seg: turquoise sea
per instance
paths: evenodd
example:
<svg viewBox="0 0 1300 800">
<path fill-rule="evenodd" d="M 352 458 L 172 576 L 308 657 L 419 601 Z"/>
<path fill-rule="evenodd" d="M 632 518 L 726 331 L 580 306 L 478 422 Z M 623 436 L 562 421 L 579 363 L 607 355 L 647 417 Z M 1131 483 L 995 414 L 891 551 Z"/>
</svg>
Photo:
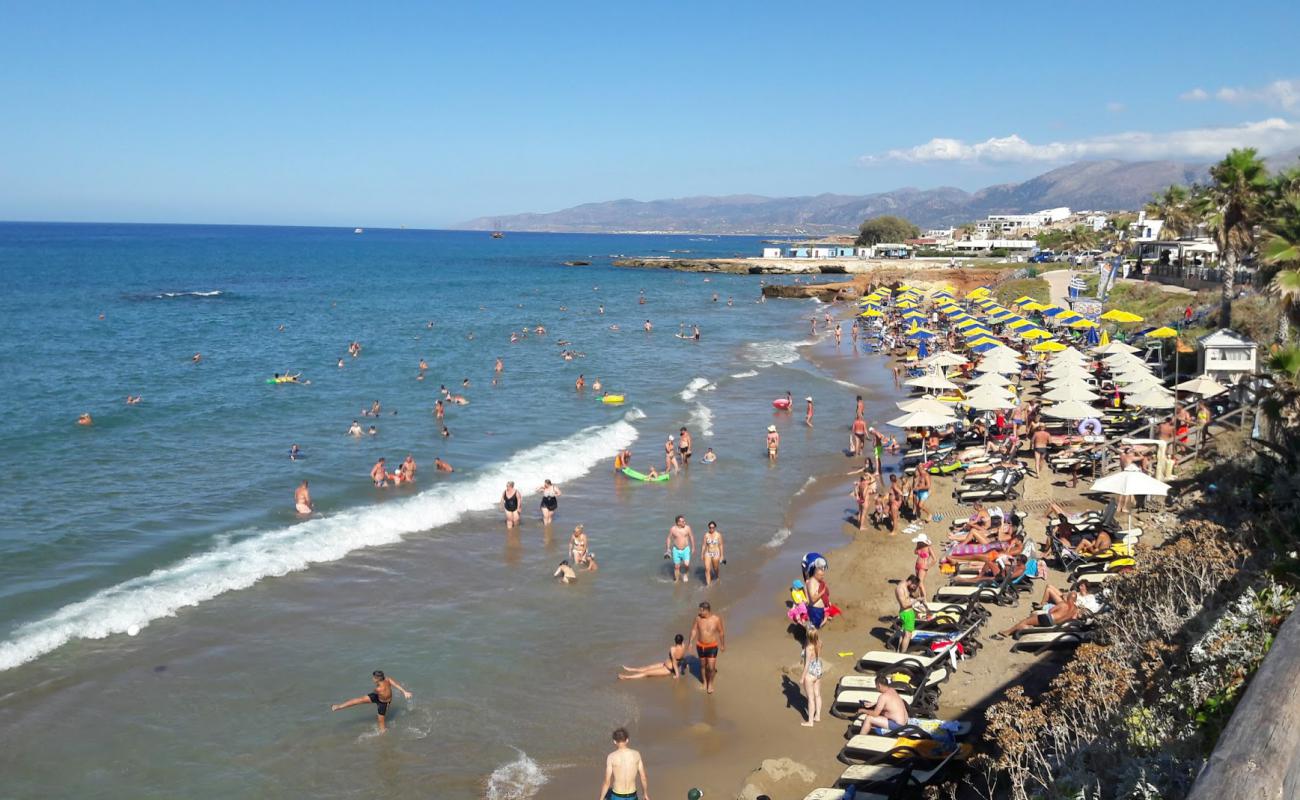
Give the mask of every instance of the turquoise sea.
<svg viewBox="0 0 1300 800">
<path fill-rule="evenodd" d="M 634 721 L 641 712 L 612 678 L 618 664 L 654 660 L 700 599 L 733 600 L 762 561 L 799 550 L 786 525 L 788 505 L 821 458 L 843 446 L 842 425 L 803 428 L 800 417 L 774 413 L 770 400 L 788 390 L 819 397 L 819 419 L 852 414 L 853 392 L 800 358 L 813 303 L 759 302 L 759 276 L 705 275 L 609 267 L 610 255 L 732 255 L 758 252 L 758 238 L 515 234 L 305 228 L 1 223 L 0 357 L 7 425 L 0 457 L 6 488 L 0 498 L 0 794 L 7 797 L 529 797 L 552 769 L 604 744 L 611 725 Z M 680 512 L 700 531 L 713 518 L 728 537 L 729 572 L 717 587 L 674 586 L 661 555 L 667 527 Z M 662 464 L 664 439 L 684 425 L 720 458 L 660 487 L 613 477 L 612 455 L 630 445 L 638 469 Z M 368 708 L 329 713 L 329 704 L 368 692 L 371 669 L 386 669 L 416 695 L 394 709 L 389 735 L 377 737 Z M 584 523 L 602 569 L 565 588 L 549 579 L 575 524 Z M 416 487 L 375 489 L 366 474 L 380 455 L 394 465 L 410 452 L 421 465 Z M 495 505 L 508 479 L 525 492 L 523 529 L 507 534 Z M 534 490 L 548 477 L 564 490 L 554 527 L 542 527 Z M 572 385 L 580 373 L 628 396 L 623 406 L 604 405 Z M 441 384 L 470 400 L 447 409 L 445 440 L 431 412 Z M 760 457 L 765 426 L 777 423 L 785 439 L 777 468 Z M 318 513 L 299 519 L 291 495 L 308 478 Z M 273 372 L 302 372 L 305 385 L 268 385 Z M 345 435 L 353 418 L 379 432 L 359 439 Z M 697 325 L 700 342 L 675 337 L 680 325 Z M 435 455 L 455 465 L 452 475 L 434 473 Z M 377 420 L 359 416 L 376 399 L 384 410 Z M 495 357 L 506 367 L 493 386 Z"/>
</svg>

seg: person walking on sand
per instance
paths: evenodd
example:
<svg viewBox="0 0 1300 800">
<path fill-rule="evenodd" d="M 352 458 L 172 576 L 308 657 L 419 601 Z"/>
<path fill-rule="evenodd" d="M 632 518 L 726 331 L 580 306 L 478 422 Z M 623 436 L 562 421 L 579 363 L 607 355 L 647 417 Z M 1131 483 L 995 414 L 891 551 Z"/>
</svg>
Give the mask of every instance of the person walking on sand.
<svg viewBox="0 0 1300 800">
<path fill-rule="evenodd" d="M 901 509 L 903 504 L 904 496 L 896 475 L 892 474 L 889 477 L 889 486 L 888 495 L 890 527 L 890 535 L 896 535 L 898 530 Z"/>
<path fill-rule="evenodd" d="M 806 632 L 806 641 L 802 655 L 802 671 L 800 680 L 806 699 L 806 720 L 801 724 L 805 727 L 813 727 L 815 723 L 821 721 L 821 706 L 820 681 L 823 671 L 819 630 L 809 627 Z"/>
<path fill-rule="evenodd" d="M 720 578 L 720 566 L 725 563 L 725 546 L 722 533 L 717 529 L 716 522 L 710 521 L 701 546 L 701 559 L 704 569 L 706 586 L 710 585 L 715 578 Z"/>
<path fill-rule="evenodd" d="M 549 526 L 552 522 L 553 516 L 558 508 L 558 498 L 562 493 L 559 488 L 553 484 L 550 479 L 545 479 L 543 485 L 538 490 L 541 494 L 540 506 L 544 525 Z"/>
<path fill-rule="evenodd" d="M 1034 431 L 1031 437 L 1031 445 L 1033 449 L 1035 460 L 1035 475 L 1040 477 L 1043 473 L 1044 464 L 1050 441 L 1050 434 L 1044 425 L 1040 424 L 1034 427 Z"/>
<path fill-rule="evenodd" d="M 769 425 L 767 430 L 766 441 L 767 452 L 769 460 L 774 462 L 777 458 L 780 444 L 780 436 L 776 429 L 775 425 Z"/>
<path fill-rule="evenodd" d="M 505 516 L 506 527 L 508 530 L 519 525 L 520 519 L 520 494 L 516 489 L 513 481 L 508 481 L 502 495 L 502 506 Z"/>
<path fill-rule="evenodd" d="M 717 659 L 720 653 L 725 651 L 725 628 L 722 618 L 712 612 L 710 603 L 706 601 L 699 604 L 699 610 L 690 635 L 690 644 L 695 645 L 701 668 L 701 674 L 706 692 L 711 695 L 714 691 L 717 668 Z"/>
<path fill-rule="evenodd" d="M 885 438 L 874 426 L 868 428 L 868 434 L 870 438 L 872 447 L 871 456 L 874 461 L 876 475 L 882 475 L 882 467 L 881 463 L 884 447 Z"/>
<path fill-rule="evenodd" d="M 599 800 L 650 800 L 646 770 L 640 753 L 629 746 L 629 735 L 625 729 L 619 728 L 612 732 L 612 738 L 615 743 L 615 750 L 607 757 L 604 780 L 598 796 Z M 638 777 L 640 781 L 640 795 L 637 789 Z"/>
<path fill-rule="evenodd" d="M 336 711 L 363 704 L 375 704 L 377 708 L 377 716 L 378 728 L 381 733 L 386 731 L 386 719 L 389 704 L 393 701 L 393 689 L 400 691 L 407 700 L 411 699 L 412 693 L 406 690 L 394 679 L 385 675 L 382 670 L 376 670 L 371 674 L 376 689 L 365 696 L 359 697 L 331 706 L 331 711 Z"/>
<path fill-rule="evenodd" d="M 924 503 L 929 497 L 931 486 L 931 477 L 928 470 L 922 465 L 917 468 L 913 481 L 912 490 L 914 498 L 914 513 L 917 520 L 924 523 L 928 520 L 930 514 Z"/>
<path fill-rule="evenodd" d="M 313 513 L 314 509 L 310 496 L 307 479 L 303 481 L 295 491 L 294 497 L 296 510 L 299 514 L 306 515 Z"/>
<path fill-rule="evenodd" d="M 685 671 L 683 662 L 685 655 L 686 648 L 684 635 L 676 634 L 674 638 L 674 643 L 669 649 L 667 657 L 664 661 L 640 667 L 621 666 L 621 670 L 626 674 L 618 674 L 618 680 L 630 680 L 654 677 L 671 677 L 676 679 Z"/>
<path fill-rule="evenodd" d="M 684 516 L 678 515 L 675 519 L 674 525 L 670 527 L 665 544 L 665 558 L 671 558 L 674 574 L 674 583 L 679 581 L 687 582 L 689 578 L 690 559 L 695 546 L 692 528 L 687 524 Z"/>
<path fill-rule="evenodd" d="M 918 582 L 920 596 L 923 598 L 928 595 L 924 583 L 925 575 L 934 563 L 935 557 L 931 541 L 926 533 L 920 533 L 911 540 L 915 544 L 914 553 L 916 559 L 914 567 L 914 574 Z"/>
<path fill-rule="evenodd" d="M 813 398 L 810 396 L 806 396 L 806 411 L 805 422 L 806 426 L 810 428 L 813 427 L 814 405 Z"/>
</svg>

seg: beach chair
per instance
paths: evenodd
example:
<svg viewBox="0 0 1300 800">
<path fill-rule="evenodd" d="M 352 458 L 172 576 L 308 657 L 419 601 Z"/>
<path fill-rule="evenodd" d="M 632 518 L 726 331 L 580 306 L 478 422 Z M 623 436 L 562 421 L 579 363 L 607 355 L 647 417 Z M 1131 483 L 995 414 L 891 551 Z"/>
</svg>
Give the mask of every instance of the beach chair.
<svg viewBox="0 0 1300 800">
<path fill-rule="evenodd" d="M 954 490 L 953 496 L 960 503 L 966 504 L 978 501 L 1011 500 L 1019 497 L 1018 485 L 1024 478 L 1025 470 L 1020 468 L 1012 468 L 993 473 L 999 476 L 997 480 L 991 482 L 986 486 L 978 486 L 965 489 L 959 487 Z"/>
<path fill-rule="evenodd" d="M 864 705 L 869 708 L 879 700 L 879 693 L 873 689 L 846 689 L 836 694 L 829 711 L 832 715 L 842 719 L 851 719 L 863 711 Z M 924 688 L 914 694 L 907 691 L 900 691 L 899 695 L 911 714 L 922 717 L 933 716 L 937 709 L 938 691 Z"/>
<path fill-rule="evenodd" d="M 969 721 L 963 720 L 945 720 L 934 718 L 910 717 L 906 727 L 914 727 L 932 736 L 943 734 L 960 739 L 968 735 L 973 727 Z M 860 715 L 849 722 L 849 731 L 852 736 L 863 732 L 864 715 Z M 893 731 L 886 731 L 879 729 L 874 729 L 866 732 L 878 735 L 895 735 L 904 728 L 900 728 Z"/>
<path fill-rule="evenodd" d="M 974 586 L 952 585 L 941 587 L 935 592 L 934 598 L 935 602 L 961 602 L 975 599 L 982 603 L 995 603 L 999 605 L 1013 605 L 1020 591 L 1012 587 L 1013 578 L 1008 574 L 1005 578 L 998 580 L 990 580 Z"/>
<path fill-rule="evenodd" d="M 937 662 L 925 667 L 904 663 L 883 667 L 879 671 L 889 673 L 890 684 L 902 692 L 904 686 L 913 691 L 919 686 L 934 688 L 947 681 L 952 672 L 945 666 Z M 874 690 L 874 676 L 860 675 L 844 675 L 838 682 L 835 690 L 836 694 L 846 690 Z"/>
<path fill-rule="evenodd" d="M 1016 638 L 1015 643 L 1010 647 L 1010 652 L 1038 652 L 1049 649 L 1072 648 L 1083 642 L 1092 640 L 1096 632 L 1091 629 L 1080 629 L 1078 630 L 1031 630 Z"/>
<path fill-rule="evenodd" d="M 973 747 L 968 744 L 936 739 L 908 736 L 881 736 L 870 734 L 860 734 L 850 738 L 840 753 L 839 760 L 847 764 L 900 764 L 908 762 L 928 762 L 945 763 L 950 760 L 966 760 L 973 752 Z"/>
</svg>

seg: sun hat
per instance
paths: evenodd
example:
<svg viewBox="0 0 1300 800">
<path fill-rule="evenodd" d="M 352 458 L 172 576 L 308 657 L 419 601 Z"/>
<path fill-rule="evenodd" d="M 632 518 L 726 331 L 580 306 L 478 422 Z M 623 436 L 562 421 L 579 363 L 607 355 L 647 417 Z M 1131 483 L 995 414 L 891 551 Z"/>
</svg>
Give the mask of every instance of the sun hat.
<svg viewBox="0 0 1300 800">
<path fill-rule="evenodd" d="M 927 534 L 923 533 L 920 533 L 911 540 L 912 542 L 917 543 L 931 544 L 931 541 Z"/>
<path fill-rule="evenodd" d="M 805 397 L 806 401 L 810 402 L 814 399 L 810 396 Z"/>
<path fill-rule="evenodd" d="M 770 432 L 774 432 L 777 430 L 776 429 L 775 425 L 769 425 L 767 429 L 769 433 Z"/>
</svg>

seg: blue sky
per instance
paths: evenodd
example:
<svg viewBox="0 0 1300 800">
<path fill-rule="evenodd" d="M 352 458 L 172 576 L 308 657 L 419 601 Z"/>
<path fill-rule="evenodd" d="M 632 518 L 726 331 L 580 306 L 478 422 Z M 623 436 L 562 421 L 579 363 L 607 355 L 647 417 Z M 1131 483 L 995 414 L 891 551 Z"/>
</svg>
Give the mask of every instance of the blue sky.
<svg viewBox="0 0 1300 800">
<path fill-rule="evenodd" d="M 741 193 L 776 195 L 871 192 L 906 186 L 979 186 L 1028 177 L 1077 158 L 1121 157 L 1197 159 L 1239 143 L 1277 150 L 1300 145 L 1300 64 L 1291 45 L 1300 31 L 1300 4 L 1266 3 L 972 3 L 554 2 L 546 3 L 7 3 L 0 32 L 0 219 L 211 222 L 431 227 L 488 214 L 552 210 L 586 201 Z"/>
</svg>

